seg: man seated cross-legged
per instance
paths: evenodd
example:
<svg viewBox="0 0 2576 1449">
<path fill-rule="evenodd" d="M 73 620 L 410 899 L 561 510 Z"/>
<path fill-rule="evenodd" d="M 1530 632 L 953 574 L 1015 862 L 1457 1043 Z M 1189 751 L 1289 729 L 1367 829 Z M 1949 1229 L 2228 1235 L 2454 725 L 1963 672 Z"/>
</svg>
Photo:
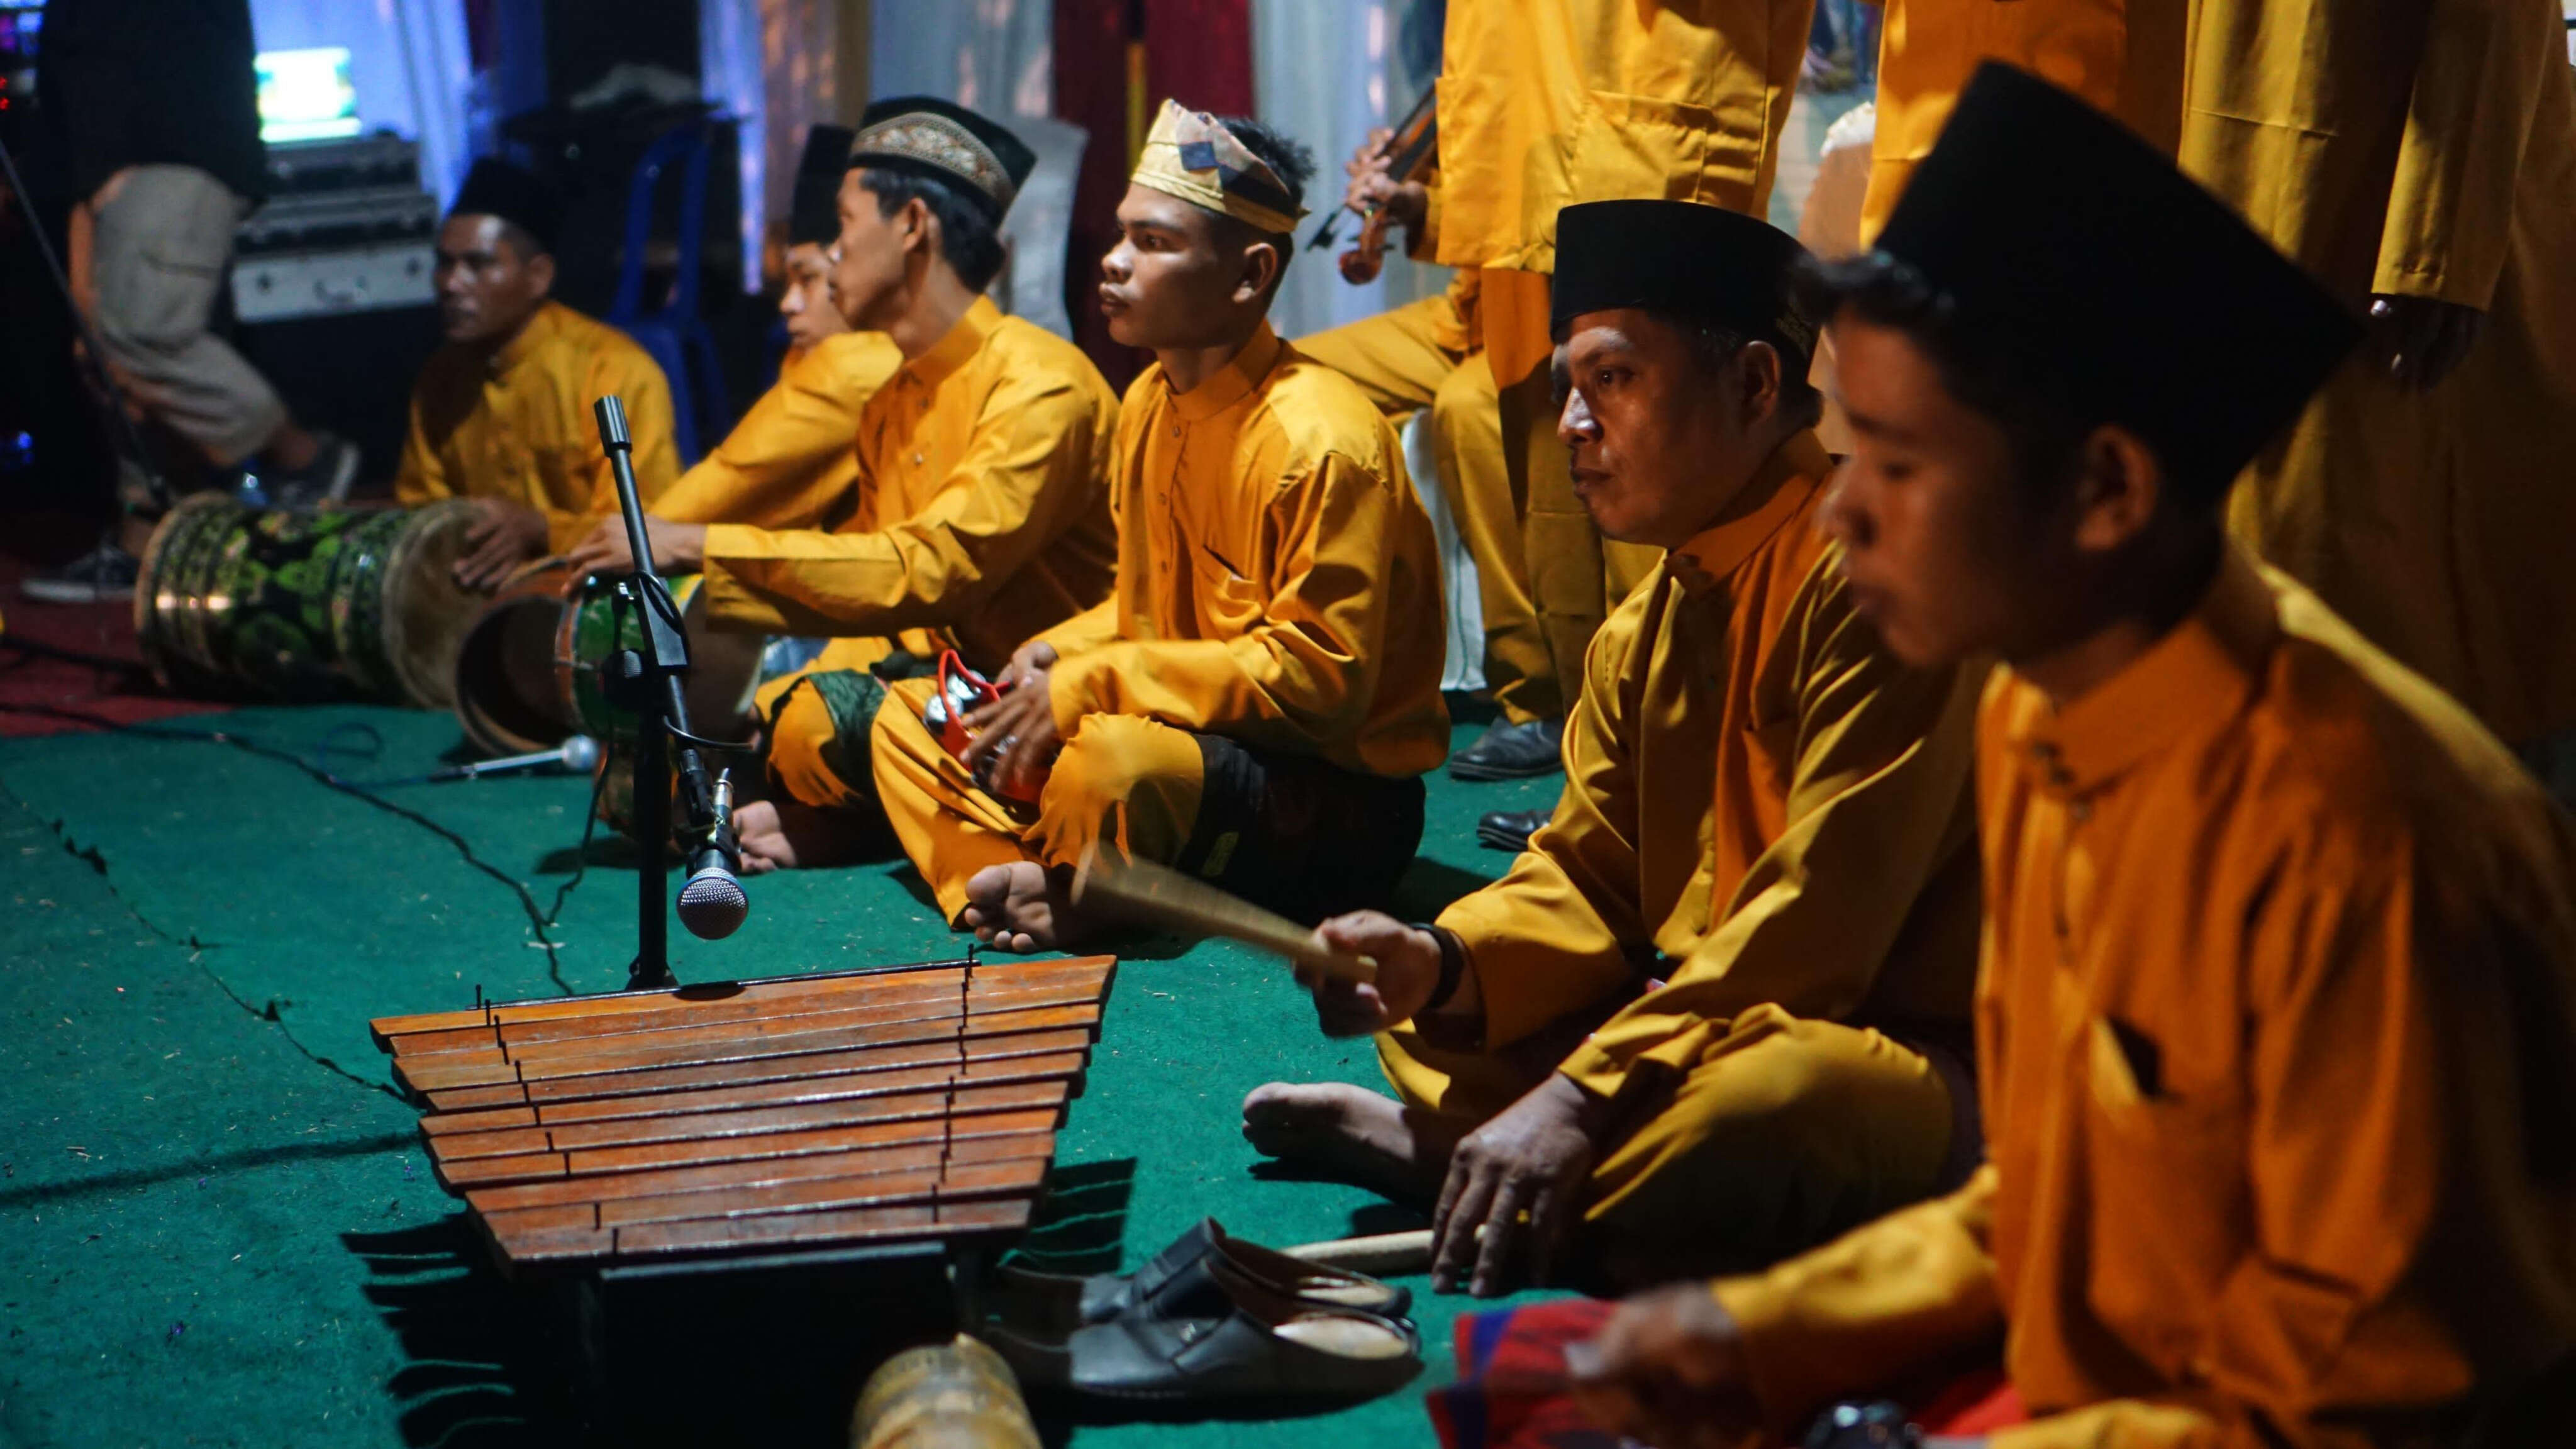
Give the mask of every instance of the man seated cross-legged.
<svg viewBox="0 0 2576 1449">
<path fill-rule="evenodd" d="M 870 724 L 892 680 L 922 675 L 949 649 L 978 671 L 1000 671 L 1019 642 L 1096 604 L 1109 592 L 1115 536 L 1104 487 L 1118 404 L 1107 383 L 1079 349 L 1029 322 L 1003 315 L 983 293 L 1004 262 L 998 227 L 1035 156 L 1002 125 L 932 97 L 900 97 L 873 103 L 848 149 L 838 190 L 830 292 L 849 326 L 886 337 L 902 362 L 856 405 L 849 486 L 807 518 L 787 494 L 789 516 L 763 520 L 753 506 L 705 523 L 656 516 L 647 526 L 659 569 L 703 570 L 708 622 L 716 630 L 831 636 L 833 641 L 806 670 L 761 685 L 756 702 L 765 740 L 768 795 L 734 814 L 747 871 L 833 863 L 882 831 L 869 755 Z M 626 567 L 626 535 L 603 527 L 574 560 L 585 569 Z"/>
<path fill-rule="evenodd" d="M 2000 655 L 1979 719 L 1978 797 L 1989 925 L 1976 1016 L 1988 1160 L 1966 1186 L 1759 1275 L 1675 1286 L 1629 1304 L 1570 1361 L 1587 1407 L 1608 1426 L 1662 1446 L 1778 1444 L 1834 1398 L 1892 1392 L 2000 1351 L 2027 1420 L 1991 1432 L 1996 1449 L 2490 1449 L 2567 1442 L 2576 1419 L 2576 831 L 2510 753 L 2461 706 L 2388 658 L 2286 576 L 2260 568 L 2226 539 L 2223 500 L 2239 469 L 2292 421 L 2362 334 L 2327 292 L 2120 125 L 2028 74 L 1992 63 L 1977 74 L 1868 255 L 1821 274 L 1857 449 L 1823 510 L 1858 598 L 1899 656 L 1924 665 Z"/>
<path fill-rule="evenodd" d="M 1245 1100 L 1244 1132 L 1263 1152 L 1315 1162 L 1427 1204 L 1437 1192 L 1435 1283 L 1489 1294 L 1548 1272 L 1562 1242 L 1577 1277 L 1634 1285 L 1773 1259 L 1955 1183 L 1976 1159 L 1964 1040 L 1978 922 L 1967 790 L 1973 686 L 1952 669 L 1909 670 L 1880 647 L 1814 522 L 1831 463 L 1811 430 L 1821 403 L 1805 382 L 1816 332 L 1786 291 L 1795 240 L 1754 218 L 1689 202 L 1616 200 L 1561 211 L 1553 304 L 1576 489 L 1604 535 L 1669 551 L 1595 636 L 1565 739 L 1566 789 L 1551 819 L 1504 877 L 1420 928 L 1369 912 L 1325 923 L 1320 937 L 1380 963 L 1374 989 L 1315 983 L 1328 1032 L 1373 1032 L 1395 1100 L 1355 1086 L 1270 1084 Z"/>
<path fill-rule="evenodd" d="M 1079 932 L 1065 889 L 1089 847 L 1172 865 L 1308 919 L 1383 898 L 1412 857 L 1422 827 L 1423 773 L 1441 764 L 1449 730 L 1442 698 L 1443 612 L 1433 537 L 1387 423 L 1349 380 L 1298 355 L 1266 323 L 1312 163 L 1301 148 L 1256 124 L 1164 107 L 1117 213 L 1122 237 L 1103 262 L 1102 302 L 1114 338 L 1157 355 L 1122 404 L 1111 488 L 1118 533 L 1117 585 L 1108 602 L 1023 644 L 1012 658 L 1002 699 L 967 716 L 974 734 L 961 761 L 923 723 L 931 682 L 900 684 L 876 718 L 875 769 L 886 816 L 948 918 L 1011 950 L 1062 945 Z"/>
</svg>

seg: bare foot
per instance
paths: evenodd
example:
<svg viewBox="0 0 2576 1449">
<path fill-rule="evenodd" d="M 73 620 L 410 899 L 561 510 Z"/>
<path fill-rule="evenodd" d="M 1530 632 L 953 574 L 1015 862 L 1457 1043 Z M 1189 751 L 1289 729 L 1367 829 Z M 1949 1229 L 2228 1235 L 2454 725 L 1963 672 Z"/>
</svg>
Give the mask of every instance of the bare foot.
<svg viewBox="0 0 2576 1449">
<path fill-rule="evenodd" d="M 758 800 L 736 806 L 731 816 L 744 876 L 784 869 L 809 868 L 841 864 L 859 857 L 869 836 L 867 822 L 846 811 L 816 809 L 787 798 Z"/>
<path fill-rule="evenodd" d="M 1004 950 L 1023 952 L 1066 948 L 1080 938 L 1086 927 L 1069 903 L 1070 872 L 1050 871 L 1035 862 L 1021 861 L 979 870 L 967 883 L 969 903 L 960 917 L 982 942 Z"/>
<path fill-rule="evenodd" d="M 1458 1140 L 1475 1124 L 1408 1109 L 1386 1096 L 1349 1084 L 1273 1082 L 1255 1089 L 1243 1102 L 1243 1136 L 1264 1155 L 1311 1165 L 1397 1200 L 1426 1202 L 1437 1197 Z"/>
</svg>

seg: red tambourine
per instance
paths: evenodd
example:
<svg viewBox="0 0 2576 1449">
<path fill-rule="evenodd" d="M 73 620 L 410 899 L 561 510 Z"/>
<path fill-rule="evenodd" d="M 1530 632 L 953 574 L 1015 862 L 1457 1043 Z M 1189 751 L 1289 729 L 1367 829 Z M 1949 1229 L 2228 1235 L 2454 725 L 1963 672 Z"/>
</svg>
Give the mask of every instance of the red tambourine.
<svg viewBox="0 0 2576 1449">
<path fill-rule="evenodd" d="M 923 720 L 951 756 L 965 765 L 968 744 L 975 736 L 964 721 L 968 713 L 998 701 L 1006 691 L 967 666 L 954 650 L 942 652 L 936 670 L 934 695 L 924 709 Z M 1035 806 L 1043 783 L 1043 772 L 1021 789 L 1017 780 L 1000 783 L 990 773 L 999 755 L 987 759 L 986 770 L 974 773 L 979 786 L 1007 801 Z"/>
</svg>

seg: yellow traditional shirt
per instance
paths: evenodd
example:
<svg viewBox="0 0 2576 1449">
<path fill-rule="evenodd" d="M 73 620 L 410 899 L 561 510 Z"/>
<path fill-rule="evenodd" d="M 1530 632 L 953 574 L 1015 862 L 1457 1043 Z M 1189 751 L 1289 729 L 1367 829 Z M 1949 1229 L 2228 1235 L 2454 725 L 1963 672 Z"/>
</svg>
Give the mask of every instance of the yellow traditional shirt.
<svg viewBox="0 0 2576 1449">
<path fill-rule="evenodd" d="M 449 497 L 497 497 L 524 504 L 547 516 L 551 549 L 561 553 L 585 534 L 598 518 L 616 516 L 620 508 L 613 475 L 599 442 L 593 406 L 602 395 L 620 396 L 628 419 L 639 500 L 650 506 L 679 474 L 671 393 L 660 368 L 643 349 L 618 330 L 550 300 L 497 352 L 450 344 L 431 354 L 412 392 L 410 425 L 395 485 L 396 501 L 411 508 Z"/>
<path fill-rule="evenodd" d="M 1111 599 L 1046 636 L 1059 648 L 1050 694 L 1058 727 L 1069 738 L 1085 713 L 1135 714 L 1187 730 L 1225 734 L 1255 747 L 1317 756 L 1346 769 L 1396 778 L 1423 774 L 1444 760 L 1450 726 L 1439 690 L 1445 656 L 1444 616 L 1433 530 L 1411 488 L 1392 429 L 1353 383 L 1291 349 L 1265 325 L 1234 359 L 1187 394 L 1174 394 L 1159 364 L 1132 383 L 1120 415 L 1112 498 L 1118 526 L 1117 585 Z"/>
<path fill-rule="evenodd" d="M 847 510 L 824 528 L 768 529 L 733 523 L 710 524 L 705 539 L 705 593 L 712 621 L 735 628 L 832 636 L 890 636 L 916 629 L 946 630 L 978 668 L 997 669 L 1017 645 L 1106 597 L 1116 549 L 1105 483 L 1116 428 L 1117 400 L 1088 358 L 1069 343 L 979 298 L 950 332 L 923 354 L 904 363 L 859 411 L 855 478 Z"/>
<path fill-rule="evenodd" d="M 2376 293 L 2440 300 L 2484 312 L 2484 329 L 2448 381 L 2426 392 L 2393 383 L 2367 348 L 2332 379 L 2295 428 L 2248 468 L 2228 500 L 2236 536 L 2310 587 L 2373 641 L 2465 703 L 2506 741 L 2521 746 L 2576 727 L 2576 577 L 2559 542 L 2576 531 L 2576 490 L 2567 486 L 2565 460 L 2576 452 L 2576 167 L 2576 99 L 2559 0 L 2198 0 L 2180 159 L 2184 168 L 2359 313 Z"/>
<path fill-rule="evenodd" d="M 1452 0 L 1446 14 L 1437 117 L 1441 202 L 1437 259 L 1444 264 L 1553 272 L 1555 213 L 1566 204 L 1609 199 L 1686 199 L 1762 216 L 1778 164 L 1779 140 L 1794 93 L 1810 18 L 1809 0 L 1694 0 L 1678 4 L 1640 4 L 1633 0 Z"/>
<path fill-rule="evenodd" d="M 1587 651 L 1587 682 L 1565 728 L 1566 785 L 1553 816 L 1501 880 L 1453 904 L 1438 920 L 1461 938 L 1478 978 L 1488 1047 L 1502 1046 L 1668 972 L 1669 982 L 1626 1006 L 1568 1059 L 1564 1070 L 1595 1092 L 1613 1096 L 1640 1059 L 1688 1071 L 1705 1039 L 1747 1007 L 1771 1002 L 1804 1016 L 1966 1024 L 1975 967 L 1978 903 L 1969 792 L 1975 686 L 1954 670 L 1909 671 L 1894 661 L 1851 607 L 1835 549 L 1814 526 L 1830 459 L 1810 432 L 1786 441 L 1712 527 L 1672 553 L 1606 622 Z M 1674 964 L 1643 970 L 1650 953 Z"/>
<path fill-rule="evenodd" d="M 882 332 L 839 333 L 788 356 L 777 379 L 715 450 L 685 473 L 649 510 L 657 517 L 680 523 L 738 523 L 778 529 L 821 527 L 848 508 L 858 472 L 856 443 L 862 409 L 902 363 L 901 353 Z"/>
<path fill-rule="evenodd" d="M 2563 1366 L 2576 1337 L 2576 838 L 2533 780 L 2460 706 L 2384 657 L 2297 586 L 2232 554 L 2199 610 L 2112 680 L 2062 709 L 2006 670 L 1991 682 L 1980 719 L 1979 788 L 1990 940 L 1978 996 L 1979 1067 L 1990 1164 L 1961 1193 L 1902 1212 L 1761 1276 L 1716 1285 L 1744 1332 L 1761 1403 L 1785 1426 L 1822 1401 L 2005 1333 L 2005 1367 L 2036 1420 L 1994 1436 L 1995 1449 L 2106 1445 L 2340 1449 L 2442 1442 L 2513 1400 L 2555 1410 L 2493 1443 L 2539 1443 L 2563 1433 L 2576 1391 Z M 2555 1391 L 2534 1383 L 2556 1361 Z"/>
<path fill-rule="evenodd" d="M 1931 151 L 1962 89 L 1981 62 L 1995 58 L 2031 71 L 2117 118 L 2167 155 L 2174 152 L 2182 123 L 2183 86 L 2190 0 L 1886 0 L 1869 179 L 1860 221 L 1860 244 L 1866 248 L 1888 218 L 1914 167 Z M 2080 178 L 2053 178 L 2078 185 Z"/>
</svg>

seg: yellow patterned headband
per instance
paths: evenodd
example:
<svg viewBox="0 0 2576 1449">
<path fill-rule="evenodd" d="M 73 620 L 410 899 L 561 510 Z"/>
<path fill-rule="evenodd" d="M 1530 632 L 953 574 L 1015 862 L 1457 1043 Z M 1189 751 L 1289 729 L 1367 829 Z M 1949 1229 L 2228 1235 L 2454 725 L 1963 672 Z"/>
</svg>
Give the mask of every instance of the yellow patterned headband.
<svg viewBox="0 0 2576 1449">
<path fill-rule="evenodd" d="M 1289 233 L 1308 213 L 1292 199 L 1278 176 L 1217 119 L 1165 100 L 1141 152 L 1131 181 L 1240 220 L 1268 233 Z"/>
</svg>

